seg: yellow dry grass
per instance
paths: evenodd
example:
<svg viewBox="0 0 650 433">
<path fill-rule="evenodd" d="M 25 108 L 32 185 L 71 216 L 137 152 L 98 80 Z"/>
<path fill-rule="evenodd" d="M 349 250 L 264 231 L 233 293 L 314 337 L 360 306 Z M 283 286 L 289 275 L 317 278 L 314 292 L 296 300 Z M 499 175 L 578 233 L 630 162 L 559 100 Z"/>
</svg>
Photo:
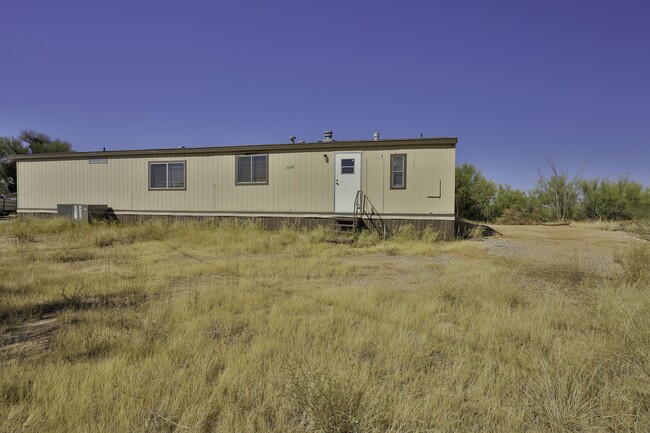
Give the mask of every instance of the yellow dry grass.
<svg viewBox="0 0 650 433">
<path fill-rule="evenodd" d="M 552 264 L 490 256 L 478 242 L 437 243 L 430 233 L 423 240 L 408 231 L 385 243 L 365 234 L 355 246 L 324 243 L 325 231 L 266 231 L 251 223 L 204 223 L 77 226 L 64 221 L 15 221 L 1 226 L 0 245 L 4 246 L 0 261 L 0 315 L 4 349 L 0 349 L 0 432 L 318 432 L 650 431 L 650 296 L 646 248 L 619 253 L 617 269 L 605 274 L 572 263 Z M 36 351 L 29 347 L 31 334 L 23 331 L 45 317 L 49 327 Z M 632 268 L 634 279 L 624 273 Z"/>
</svg>

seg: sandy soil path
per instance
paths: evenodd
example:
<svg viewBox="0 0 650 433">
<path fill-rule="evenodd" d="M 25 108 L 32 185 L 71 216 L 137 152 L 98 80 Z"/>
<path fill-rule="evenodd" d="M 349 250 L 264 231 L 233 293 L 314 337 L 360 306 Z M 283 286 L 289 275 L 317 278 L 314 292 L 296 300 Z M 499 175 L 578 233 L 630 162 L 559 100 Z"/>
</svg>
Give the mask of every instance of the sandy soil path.
<svg viewBox="0 0 650 433">
<path fill-rule="evenodd" d="M 622 252 L 634 243 L 645 242 L 625 232 L 619 231 L 607 231 L 592 227 L 572 224 L 572 225 L 551 226 L 537 225 L 532 226 L 512 225 L 489 225 L 502 234 L 493 238 L 487 238 L 485 242 L 491 252 L 498 254 L 512 256 L 523 256 L 539 260 L 551 261 L 574 260 L 582 260 L 590 263 L 605 271 L 614 264 L 614 258 L 616 254 Z"/>
</svg>

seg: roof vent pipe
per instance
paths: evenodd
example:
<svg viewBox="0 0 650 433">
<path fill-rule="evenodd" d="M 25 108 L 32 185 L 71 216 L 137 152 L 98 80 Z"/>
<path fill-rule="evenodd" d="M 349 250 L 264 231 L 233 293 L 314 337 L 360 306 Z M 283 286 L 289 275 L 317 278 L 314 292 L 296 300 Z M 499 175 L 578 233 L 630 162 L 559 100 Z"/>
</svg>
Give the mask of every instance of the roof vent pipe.
<svg viewBox="0 0 650 433">
<path fill-rule="evenodd" d="M 373 140 L 375 141 L 379 141 L 380 137 L 380 133 L 378 132 L 374 132 L 373 136 Z"/>
<path fill-rule="evenodd" d="M 324 132 L 324 141 L 333 141 L 333 131 L 329 130 Z"/>
</svg>

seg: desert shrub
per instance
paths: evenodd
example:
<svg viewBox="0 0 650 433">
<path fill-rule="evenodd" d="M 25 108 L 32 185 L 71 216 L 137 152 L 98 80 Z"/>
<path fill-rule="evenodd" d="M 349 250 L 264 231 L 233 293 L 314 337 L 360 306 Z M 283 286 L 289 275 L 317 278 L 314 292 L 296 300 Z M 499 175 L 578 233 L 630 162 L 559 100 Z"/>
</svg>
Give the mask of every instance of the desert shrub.
<svg viewBox="0 0 650 433">
<path fill-rule="evenodd" d="M 426 227 L 424 231 L 422 232 L 421 237 L 422 241 L 430 243 L 435 243 L 440 241 L 440 235 L 441 235 L 439 231 L 431 227 Z"/>
<path fill-rule="evenodd" d="M 376 245 L 381 242 L 379 235 L 374 231 L 368 230 L 364 230 L 359 233 L 356 239 L 355 245 L 359 247 L 368 247 Z"/>
<path fill-rule="evenodd" d="M 398 227 L 393 234 L 393 238 L 396 240 L 409 241 L 418 239 L 418 233 L 414 226 L 410 224 L 406 224 Z"/>
<path fill-rule="evenodd" d="M 298 242 L 302 231 L 298 228 L 289 224 L 283 224 L 280 230 L 274 231 L 273 234 L 279 237 L 279 243 L 284 246 L 294 243 Z M 271 232 L 270 230 L 266 230 L 264 231 Z"/>
<path fill-rule="evenodd" d="M 378 423 L 382 423 L 381 416 L 385 408 L 370 396 L 365 383 L 359 384 L 357 378 L 339 379 L 329 372 L 313 367 L 308 368 L 291 366 L 289 369 L 288 385 L 283 389 L 294 405 L 298 407 L 306 419 L 307 423 L 317 431 L 327 433 L 351 433 L 375 431 Z"/>
<path fill-rule="evenodd" d="M 476 226 L 472 227 L 468 234 L 468 239 L 477 240 L 481 240 L 484 236 L 484 227 L 480 225 L 474 225 Z"/>
<path fill-rule="evenodd" d="M 640 244 L 629 247 L 625 252 L 615 255 L 615 262 L 622 266 L 622 278 L 628 283 L 634 285 L 647 278 L 650 274 L 650 247 Z"/>
<path fill-rule="evenodd" d="M 547 162 L 551 173 L 547 176 L 540 170 L 538 170 L 538 178 L 536 187 L 534 193 L 546 210 L 548 214 L 548 218 L 552 220 L 564 221 L 574 218 L 578 204 L 578 178 L 569 178 L 569 175 L 558 168 L 554 161 L 548 160 Z"/>
<path fill-rule="evenodd" d="M 499 185 L 496 191 L 494 198 L 490 207 L 490 220 L 494 220 L 500 217 L 505 213 L 509 211 L 510 212 L 524 213 L 530 205 L 530 197 L 523 191 L 518 189 L 514 189 L 507 185 Z"/>
<path fill-rule="evenodd" d="M 650 190 L 644 188 L 640 183 L 631 181 L 627 177 L 622 177 L 616 182 L 605 179 L 579 180 L 581 210 L 585 217 L 591 219 L 620 220 L 650 216 Z"/>
<path fill-rule="evenodd" d="M 12 228 L 11 233 L 16 239 L 17 241 L 22 243 L 25 242 L 33 242 L 37 240 L 36 232 L 30 229 L 26 224 L 16 223 Z"/>
<path fill-rule="evenodd" d="M 326 227 L 320 226 L 309 231 L 307 236 L 309 241 L 312 243 L 318 243 L 326 241 L 332 230 L 328 230 Z"/>
<path fill-rule="evenodd" d="M 650 219 L 643 220 L 635 220 L 631 224 L 627 225 L 626 229 L 640 238 L 645 240 L 650 241 Z"/>
<path fill-rule="evenodd" d="M 456 195 L 455 196 L 456 217 L 476 221 L 488 221 L 491 217 L 491 206 L 497 188 L 494 182 L 485 178 L 478 169 L 472 165 L 466 163 L 461 166 L 456 167 L 455 184 Z"/>
</svg>

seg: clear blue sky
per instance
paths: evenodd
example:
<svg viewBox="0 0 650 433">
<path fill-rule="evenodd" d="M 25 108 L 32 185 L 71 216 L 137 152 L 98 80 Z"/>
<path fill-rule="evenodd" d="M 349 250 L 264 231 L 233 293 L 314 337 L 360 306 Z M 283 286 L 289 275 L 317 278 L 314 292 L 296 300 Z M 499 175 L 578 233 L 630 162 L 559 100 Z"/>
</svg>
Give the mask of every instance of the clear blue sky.
<svg viewBox="0 0 650 433">
<path fill-rule="evenodd" d="M 32 128 L 71 142 L 76 150 L 160 148 L 288 142 L 290 134 L 307 141 L 321 140 L 323 131 L 333 129 L 335 139 L 365 139 L 378 130 L 384 138 L 428 136 L 458 136 L 458 162 L 472 162 L 490 179 L 527 189 L 534 185 L 537 168 L 544 168 L 547 156 L 572 175 L 617 178 L 621 173 L 650 186 L 650 1 L 414 1 L 354 0 L 176 1 L 0 0 L 0 136 L 16 136 L 20 129 Z"/>
</svg>

